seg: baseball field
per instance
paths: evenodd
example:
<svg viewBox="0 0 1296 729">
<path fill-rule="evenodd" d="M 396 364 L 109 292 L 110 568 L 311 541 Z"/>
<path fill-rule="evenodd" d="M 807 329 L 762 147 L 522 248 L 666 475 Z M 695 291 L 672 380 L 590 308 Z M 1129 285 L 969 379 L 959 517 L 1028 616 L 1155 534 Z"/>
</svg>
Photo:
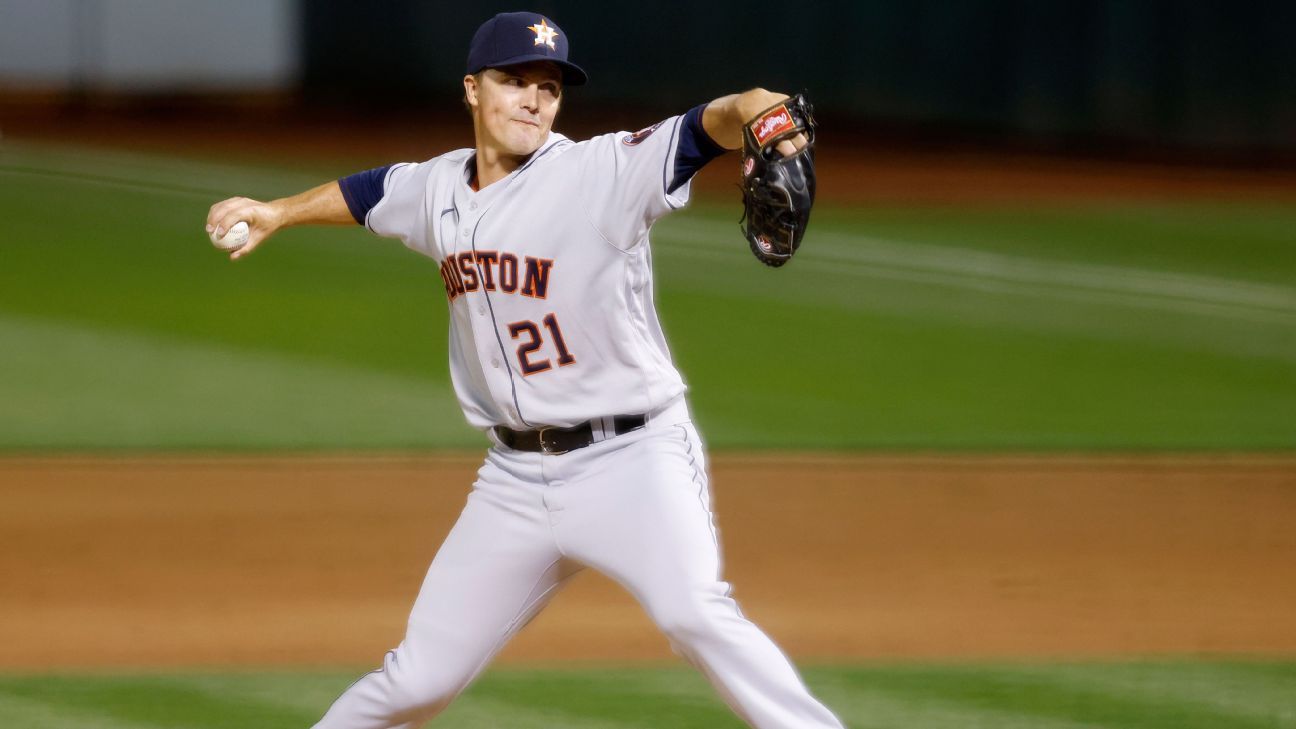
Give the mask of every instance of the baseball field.
<svg viewBox="0 0 1296 729">
<path fill-rule="evenodd" d="M 694 206 L 657 226 L 653 254 L 661 315 L 708 444 L 727 569 L 741 604 L 802 665 L 807 683 L 850 727 L 1296 728 L 1296 194 L 1296 175 L 1013 157 L 836 154 L 824 144 L 820 204 L 798 259 L 778 272 L 754 262 L 739 234 L 728 159 L 703 174 Z M 0 156 L 0 726 L 124 729 L 308 726 L 339 692 L 397 642 L 423 571 L 462 504 L 485 441 L 464 424 L 448 382 L 445 295 L 434 263 L 357 228 L 291 230 L 236 265 L 213 250 L 200 229 L 209 204 L 232 194 L 274 198 L 401 155 L 410 139 L 347 146 L 337 134 L 259 139 L 263 158 L 232 152 L 234 134 L 168 140 L 135 131 L 109 139 L 88 135 L 5 137 Z M 598 575 L 581 575 L 437 724 L 452 727 L 740 727 L 701 678 L 678 661 L 624 592 Z"/>
</svg>

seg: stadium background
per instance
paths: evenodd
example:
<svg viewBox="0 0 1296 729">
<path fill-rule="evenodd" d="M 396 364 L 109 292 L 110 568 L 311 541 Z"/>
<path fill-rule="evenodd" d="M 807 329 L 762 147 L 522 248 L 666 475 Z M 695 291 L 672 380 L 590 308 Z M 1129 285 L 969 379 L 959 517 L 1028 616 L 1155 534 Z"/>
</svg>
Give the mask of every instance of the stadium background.
<svg viewBox="0 0 1296 729">
<path fill-rule="evenodd" d="M 1289 4 L 923 2 L 613 5 L 540 3 L 564 27 L 594 82 L 568 96 L 557 128 L 575 136 L 641 127 L 707 99 L 755 84 L 812 95 L 822 123 L 821 200 L 804 251 L 788 269 L 770 272 L 752 260 L 738 234 L 732 160 L 718 160 L 699 179 L 694 206 L 660 225 L 654 240 L 661 313 L 709 443 L 729 575 L 744 606 L 806 669 L 807 681 L 854 727 L 1296 727 L 1296 536 L 1296 168 L 1296 51 L 1287 36 L 1296 16 Z M 200 227 L 208 204 L 231 194 L 276 197 L 367 166 L 426 157 L 471 142 L 456 86 L 471 29 L 497 9 L 438 3 L 166 2 L 159 0 L 0 1 L 0 405 L 0 725 L 137 727 L 304 726 L 398 638 L 423 569 L 462 502 L 483 441 L 463 424 L 446 380 L 443 294 L 430 262 L 355 229 L 296 230 L 236 266 L 209 249 Z M 446 726 L 738 726 L 612 583 L 586 574 L 530 627 L 444 719 Z"/>
</svg>

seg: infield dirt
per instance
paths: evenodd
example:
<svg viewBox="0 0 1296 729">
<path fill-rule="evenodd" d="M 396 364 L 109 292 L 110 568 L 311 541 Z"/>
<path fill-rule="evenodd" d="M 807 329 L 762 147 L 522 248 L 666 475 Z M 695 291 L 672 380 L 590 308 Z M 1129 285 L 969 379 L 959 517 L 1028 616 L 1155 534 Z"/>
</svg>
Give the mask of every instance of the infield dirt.
<svg viewBox="0 0 1296 729">
<path fill-rule="evenodd" d="M 1296 459 L 1289 457 L 862 457 L 719 455 L 711 468 L 728 574 L 743 609 L 796 657 L 819 659 L 1100 656 L 1193 653 L 1296 654 Z M 459 511 L 478 463 L 477 456 L 406 457 L 78 458 L 0 460 L 0 670 L 107 666 L 369 665 L 398 642 L 424 570 Z M 584 572 L 507 648 L 501 660 L 524 661 L 669 659 L 669 648 L 625 592 L 601 576 Z"/>
</svg>

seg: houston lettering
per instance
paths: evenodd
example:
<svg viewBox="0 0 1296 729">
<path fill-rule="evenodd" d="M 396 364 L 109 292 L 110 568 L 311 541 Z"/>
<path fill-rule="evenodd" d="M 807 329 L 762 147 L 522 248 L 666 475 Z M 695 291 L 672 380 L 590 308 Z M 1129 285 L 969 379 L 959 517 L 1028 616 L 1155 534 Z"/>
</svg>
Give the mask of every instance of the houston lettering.
<svg viewBox="0 0 1296 729">
<path fill-rule="evenodd" d="M 440 266 L 440 273 L 449 300 L 453 301 L 460 296 L 481 290 L 520 295 L 538 299 L 546 299 L 550 276 L 554 264 L 554 260 L 524 256 L 520 263 L 518 256 L 512 253 L 493 251 L 466 251 L 445 259 Z"/>
</svg>

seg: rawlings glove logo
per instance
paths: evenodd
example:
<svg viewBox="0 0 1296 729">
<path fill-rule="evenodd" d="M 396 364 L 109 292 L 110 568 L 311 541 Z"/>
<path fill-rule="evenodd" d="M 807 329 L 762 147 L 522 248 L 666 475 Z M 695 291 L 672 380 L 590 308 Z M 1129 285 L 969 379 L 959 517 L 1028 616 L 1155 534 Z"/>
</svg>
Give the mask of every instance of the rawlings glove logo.
<svg viewBox="0 0 1296 729">
<path fill-rule="evenodd" d="M 751 126 L 751 130 L 758 144 L 763 145 L 770 139 L 776 135 L 796 128 L 791 114 L 784 106 L 780 105 L 762 115 Z"/>
</svg>

